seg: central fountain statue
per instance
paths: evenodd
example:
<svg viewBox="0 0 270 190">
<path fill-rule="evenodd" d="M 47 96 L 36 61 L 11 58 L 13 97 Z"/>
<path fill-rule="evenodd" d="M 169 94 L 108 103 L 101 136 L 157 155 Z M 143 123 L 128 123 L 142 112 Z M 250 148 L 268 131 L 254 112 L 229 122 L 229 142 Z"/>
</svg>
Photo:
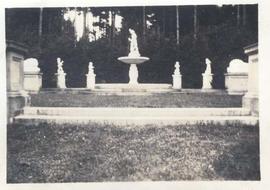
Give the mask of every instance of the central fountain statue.
<svg viewBox="0 0 270 190">
<path fill-rule="evenodd" d="M 130 53 L 127 55 L 130 57 L 140 57 L 140 54 L 138 48 L 137 40 L 137 36 L 134 30 L 130 29 L 129 30 L 130 36 L 129 40 L 130 44 Z"/>
<path fill-rule="evenodd" d="M 137 36 L 134 30 L 133 29 L 129 29 L 130 37 L 129 36 L 130 47 L 130 51 L 128 55 L 129 56 L 119 57 L 118 60 L 120 61 L 127 64 L 130 64 L 129 75 L 129 84 L 135 85 L 133 84 L 138 84 L 138 70 L 136 65 L 144 62 L 149 60 L 149 58 L 147 57 L 141 57 L 139 52 L 137 40 Z"/>
</svg>

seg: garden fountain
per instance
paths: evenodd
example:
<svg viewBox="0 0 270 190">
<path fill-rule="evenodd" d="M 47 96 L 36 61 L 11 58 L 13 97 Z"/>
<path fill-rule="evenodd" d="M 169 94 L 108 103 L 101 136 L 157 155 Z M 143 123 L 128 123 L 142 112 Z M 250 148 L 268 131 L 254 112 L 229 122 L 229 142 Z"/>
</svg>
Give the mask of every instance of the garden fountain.
<svg viewBox="0 0 270 190">
<path fill-rule="evenodd" d="M 120 61 L 127 64 L 130 64 L 129 73 L 129 83 L 130 85 L 134 85 L 138 84 L 138 72 L 137 65 L 149 60 L 149 58 L 140 56 L 140 54 L 138 48 L 137 40 L 137 36 L 134 30 L 133 29 L 129 29 L 130 36 L 129 40 L 130 44 L 130 51 L 128 55 L 129 56 L 119 57 L 118 60 Z"/>
</svg>

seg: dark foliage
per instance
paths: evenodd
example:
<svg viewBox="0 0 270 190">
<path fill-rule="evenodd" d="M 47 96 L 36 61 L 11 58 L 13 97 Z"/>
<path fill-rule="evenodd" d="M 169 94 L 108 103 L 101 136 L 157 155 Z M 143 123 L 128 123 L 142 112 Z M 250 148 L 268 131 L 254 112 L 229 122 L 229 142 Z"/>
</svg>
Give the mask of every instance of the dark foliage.
<svg viewBox="0 0 270 190">
<path fill-rule="evenodd" d="M 98 83 L 128 82 L 128 66 L 117 61 L 118 56 L 124 56 L 128 54 L 128 28 L 134 28 L 138 35 L 138 42 L 141 55 L 150 57 L 150 61 L 139 66 L 140 77 L 138 81 L 146 83 L 171 83 L 171 76 L 173 72 L 175 61 L 180 60 L 184 88 L 200 88 L 202 84 L 202 79 L 201 74 L 205 68 L 204 60 L 207 56 L 212 62 L 212 68 L 214 75 L 214 88 L 224 88 L 224 74 L 229 63 L 234 58 L 246 59 L 242 47 L 258 41 L 258 16 L 257 5 L 245 5 L 246 14 L 244 19 L 243 12 L 244 5 L 240 5 L 241 22 L 237 26 L 236 6 L 227 5 L 222 7 L 212 6 L 198 6 L 198 14 L 197 39 L 193 39 L 193 19 L 194 17 L 193 6 L 179 6 L 180 32 L 180 46 L 176 46 L 176 26 L 175 7 L 171 6 L 155 7 L 145 7 L 146 19 L 152 22 L 152 26 L 146 29 L 145 37 L 143 34 L 143 24 L 142 7 L 116 7 L 110 8 L 106 7 L 92 8 L 77 8 L 77 10 L 88 11 L 92 11 L 93 14 L 101 17 L 103 20 L 95 25 L 105 29 L 106 33 L 102 38 L 90 43 L 85 36 L 77 43 L 74 33 L 74 29 L 71 22 L 63 20 L 63 13 L 67 10 L 64 8 L 44 8 L 43 21 L 42 25 L 43 29 L 41 40 L 38 36 L 39 9 L 35 8 L 31 9 L 6 9 L 6 38 L 26 43 L 30 49 L 29 57 L 35 57 L 39 59 L 41 69 L 43 73 L 43 87 L 55 87 L 56 58 L 61 57 L 64 61 L 64 69 L 67 74 L 67 83 L 68 87 L 85 87 L 85 75 L 87 71 L 88 61 L 93 61 Z M 122 26 L 122 30 L 119 32 L 114 31 L 108 23 L 109 11 L 113 11 L 123 17 Z"/>
</svg>

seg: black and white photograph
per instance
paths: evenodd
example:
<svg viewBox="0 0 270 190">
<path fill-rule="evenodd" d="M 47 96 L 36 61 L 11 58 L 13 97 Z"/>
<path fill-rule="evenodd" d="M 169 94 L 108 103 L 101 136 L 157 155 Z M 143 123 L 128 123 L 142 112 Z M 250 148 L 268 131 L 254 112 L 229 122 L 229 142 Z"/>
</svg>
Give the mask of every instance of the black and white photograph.
<svg viewBox="0 0 270 190">
<path fill-rule="evenodd" d="M 259 183 L 263 180 L 261 135 L 264 125 L 261 104 L 260 72 L 261 62 L 259 36 L 260 3 L 255 1 L 250 3 L 224 3 L 218 4 L 154 4 L 131 5 L 127 4 L 106 4 L 102 6 L 92 3 L 88 5 L 73 4 L 69 6 L 7 6 L 3 8 L 4 20 L 4 53 L 2 66 L 4 71 L 5 87 L 6 111 L 4 115 L 5 141 L 5 184 L 10 185 L 27 185 L 42 184 L 49 189 L 45 184 L 70 184 L 117 183 L 129 182 L 136 184 L 142 182 L 229 182 L 240 182 Z"/>
</svg>

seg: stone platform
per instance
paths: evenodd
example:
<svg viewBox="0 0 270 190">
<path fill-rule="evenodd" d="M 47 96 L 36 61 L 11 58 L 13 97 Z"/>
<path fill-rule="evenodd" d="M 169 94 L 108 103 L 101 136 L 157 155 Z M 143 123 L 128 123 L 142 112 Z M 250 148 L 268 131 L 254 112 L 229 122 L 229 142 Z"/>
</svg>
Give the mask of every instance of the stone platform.
<svg viewBox="0 0 270 190">
<path fill-rule="evenodd" d="M 212 124 L 220 124 L 224 125 L 229 124 L 239 124 L 256 125 L 258 122 L 258 118 L 250 116 L 250 111 L 243 108 L 90 108 L 52 107 L 26 107 L 21 115 L 15 117 L 15 123 L 21 123 L 33 125 L 37 125 L 41 123 L 52 123 L 63 124 L 65 123 L 82 124 L 96 123 L 118 125 L 134 125 L 139 126 L 153 124 L 157 126 L 172 125 L 179 125 Z"/>
<path fill-rule="evenodd" d="M 32 95 L 31 98 L 33 102 L 32 107 L 25 107 L 23 111 L 20 115 L 15 117 L 14 122 L 35 125 L 42 123 L 57 124 L 91 124 L 95 123 L 119 126 L 138 126 L 153 125 L 160 127 L 167 125 L 183 125 L 210 124 L 233 125 L 254 125 L 258 124 L 258 118 L 251 116 L 249 109 L 242 108 L 240 104 L 233 101 L 239 97 L 229 96 L 225 90 L 203 89 L 186 89 L 176 90 L 169 84 L 140 84 L 136 85 L 124 84 L 96 84 L 95 89 L 93 90 L 82 88 L 50 89 L 42 89 L 38 95 Z M 222 100 L 225 104 L 221 105 Z"/>
</svg>

